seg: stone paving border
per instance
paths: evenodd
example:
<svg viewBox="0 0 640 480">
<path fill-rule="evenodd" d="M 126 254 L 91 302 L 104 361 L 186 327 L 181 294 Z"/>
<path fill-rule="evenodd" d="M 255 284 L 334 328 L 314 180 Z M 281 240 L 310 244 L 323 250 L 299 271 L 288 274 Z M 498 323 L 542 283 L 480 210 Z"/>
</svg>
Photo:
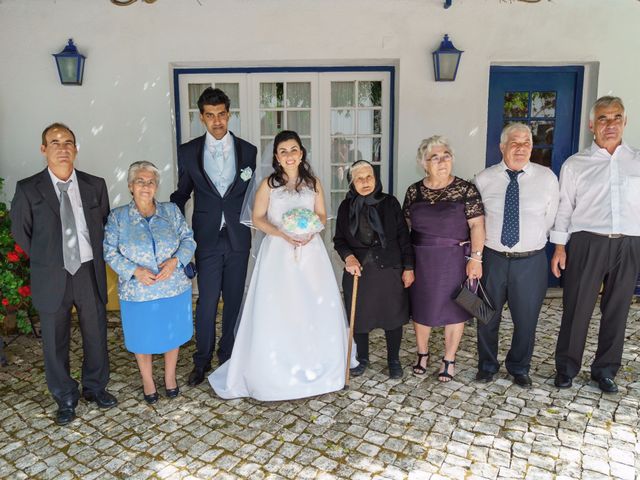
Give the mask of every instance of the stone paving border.
<svg viewBox="0 0 640 480">
<path fill-rule="evenodd" d="M 162 397 L 159 403 L 150 407 L 142 401 L 140 381 L 133 356 L 124 350 L 118 316 L 111 314 L 109 337 L 112 371 L 110 389 L 119 399 L 119 406 L 105 412 L 81 400 L 77 420 L 67 427 L 57 427 L 52 420 L 56 408 L 45 387 L 41 347 L 33 337 L 19 337 L 6 349 L 11 365 L 0 370 L 0 478 L 109 479 L 113 478 L 222 479 L 456 479 L 572 479 L 637 478 L 640 470 L 640 441 L 638 412 L 640 401 L 640 306 L 633 304 L 629 320 L 623 366 L 617 378 L 621 393 L 605 396 L 589 380 L 588 367 L 583 370 L 570 390 L 555 389 L 553 355 L 561 311 L 561 300 L 551 299 L 543 304 L 533 362 L 533 389 L 515 387 L 504 370 L 489 385 L 475 383 L 475 326 L 467 325 L 457 360 L 458 373 L 454 381 L 442 385 L 433 374 L 439 366 L 433 359 L 426 377 L 413 376 L 408 367 L 415 362 L 415 345 L 411 327 L 406 326 L 401 357 L 406 372 L 403 381 L 387 379 L 384 340 L 381 332 L 372 333 L 371 366 L 363 376 L 352 380 L 350 390 L 297 401 L 264 403 L 251 400 L 220 401 L 206 384 L 193 388 L 184 386 L 191 367 L 192 342 L 182 349 L 177 373 L 183 392 L 175 401 Z M 79 377 L 79 333 L 75 328 L 72 345 L 72 372 Z M 590 330 L 585 365 L 593 358 L 598 323 L 596 316 Z M 512 332 L 507 309 L 501 334 L 501 359 Z M 442 355 L 442 332 L 437 332 L 432 339 L 432 359 Z M 157 379 L 162 379 L 162 360 L 159 355 L 154 365 Z"/>
</svg>

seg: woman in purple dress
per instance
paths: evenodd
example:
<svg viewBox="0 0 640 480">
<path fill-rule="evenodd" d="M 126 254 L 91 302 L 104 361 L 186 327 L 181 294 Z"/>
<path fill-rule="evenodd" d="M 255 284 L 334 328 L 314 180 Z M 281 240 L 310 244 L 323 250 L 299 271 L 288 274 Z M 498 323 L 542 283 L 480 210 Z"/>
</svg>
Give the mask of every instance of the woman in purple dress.
<svg viewBox="0 0 640 480">
<path fill-rule="evenodd" d="M 466 278 L 479 279 L 482 275 L 482 253 L 485 237 L 483 204 L 479 192 L 473 184 L 452 175 L 453 151 L 446 138 L 436 135 L 422 141 L 418 149 L 417 160 L 426 173 L 425 178 L 411 185 L 406 192 L 403 208 L 404 214 L 411 231 L 411 238 L 415 253 L 415 281 L 410 290 L 411 307 L 416 337 L 418 359 L 412 370 L 415 374 L 422 375 L 426 373 L 429 359 L 429 339 L 432 327 L 444 326 L 445 348 L 437 378 L 444 382 L 450 381 L 455 373 L 455 356 L 463 333 L 464 323 L 471 316 L 453 301 L 452 297 Z"/>
</svg>

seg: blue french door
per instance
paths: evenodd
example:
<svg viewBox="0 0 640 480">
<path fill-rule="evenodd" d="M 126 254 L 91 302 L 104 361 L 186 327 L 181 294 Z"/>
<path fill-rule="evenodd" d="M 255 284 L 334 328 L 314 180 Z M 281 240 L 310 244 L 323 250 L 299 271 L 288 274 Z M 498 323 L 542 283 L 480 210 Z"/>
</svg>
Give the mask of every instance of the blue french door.
<svg viewBox="0 0 640 480">
<path fill-rule="evenodd" d="M 493 66 L 490 70 L 486 166 L 497 164 L 502 158 L 499 148 L 500 134 L 504 126 L 513 122 L 521 122 L 529 125 L 532 130 L 534 144 L 531 161 L 548 167 L 558 176 L 563 162 L 579 149 L 580 116 L 584 71 L 584 67 L 578 66 L 552 67 L 519 67 Z M 558 286 L 558 280 L 549 273 L 549 286 Z M 547 254 L 549 259 L 553 251 L 552 245 L 547 245 Z"/>
</svg>

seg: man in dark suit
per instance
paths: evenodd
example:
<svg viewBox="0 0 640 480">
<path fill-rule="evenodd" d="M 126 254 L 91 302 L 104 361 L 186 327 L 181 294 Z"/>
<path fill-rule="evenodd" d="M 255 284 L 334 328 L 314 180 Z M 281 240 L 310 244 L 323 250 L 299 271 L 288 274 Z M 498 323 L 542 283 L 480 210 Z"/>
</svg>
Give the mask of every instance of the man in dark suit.
<svg viewBox="0 0 640 480">
<path fill-rule="evenodd" d="M 224 301 L 222 317 L 222 333 L 217 352 L 219 363 L 224 363 L 231 355 L 234 342 L 234 332 L 243 294 L 251 241 L 250 229 L 240 222 L 240 214 L 247 187 L 255 169 L 257 150 L 255 146 L 237 137 L 228 130 L 230 101 L 227 95 L 219 89 L 207 88 L 198 99 L 201 120 L 208 131 L 204 135 L 178 147 L 178 186 L 170 199 L 184 212 L 185 205 L 194 191 L 194 206 L 192 225 L 197 244 L 196 255 L 199 295 L 196 312 L 196 351 L 193 357 L 194 367 L 187 382 L 192 386 L 199 385 L 210 368 L 215 344 L 215 321 L 220 293 Z"/>
<path fill-rule="evenodd" d="M 42 334 L 45 370 L 48 387 L 58 406 L 56 421 L 59 425 L 69 424 L 75 417 L 75 409 L 79 398 L 78 383 L 70 376 L 69 361 L 69 350 L 71 323 L 71 310 L 74 305 L 78 313 L 83 343 L 82 387 L 85 400 L 94 401 L 102 408 L 109 408 L 118 404 L 116 398 L 105 390 L 109 377 L 109 364 L 107 348 L 106 315 L 107 290 L 103 249 L 103 228 L 109 213 L 109 204 L 105 180 L 74 169 L 77 152 L 74 133 L 64 124 L 54 123 L 43 130 L 41 151 L 47 162 L 47 168 L 37 174 L 18 182 L 11 208 L 12 233 L 16 241 L 30 257 L 31 285 L 33 303 L 39 314 Z"/>
</svg>

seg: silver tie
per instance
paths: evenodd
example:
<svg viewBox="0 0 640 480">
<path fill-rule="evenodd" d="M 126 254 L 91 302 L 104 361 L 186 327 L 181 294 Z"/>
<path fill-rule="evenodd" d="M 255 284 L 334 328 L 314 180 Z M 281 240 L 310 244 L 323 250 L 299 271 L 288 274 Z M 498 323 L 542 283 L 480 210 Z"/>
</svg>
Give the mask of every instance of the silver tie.
<svg viewBox="0 0 640 480">
<path fill-rule="evenodd" d="M 63 245 L 62 243 L 64 265 L 65 269 L 71 274 L 75 274 L 81 265 L 79 244 L 76 224 L 69 196 L 67 191 L 71 183 L 56 182 L 60 193 L 60 213 L 62 228 L 62 235 Z"/>
</svg>

